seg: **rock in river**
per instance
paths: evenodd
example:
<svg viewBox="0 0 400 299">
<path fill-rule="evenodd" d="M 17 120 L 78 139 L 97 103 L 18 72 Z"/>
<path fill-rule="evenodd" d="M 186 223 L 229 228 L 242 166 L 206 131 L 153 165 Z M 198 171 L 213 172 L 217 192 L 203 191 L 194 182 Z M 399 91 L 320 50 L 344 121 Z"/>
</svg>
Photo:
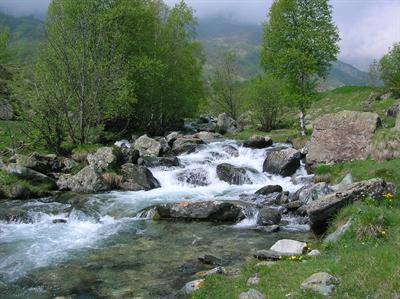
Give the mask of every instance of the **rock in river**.
<svg viewBox="0 0 400 299">
<path fill-rule="evenodd" d="M 284 176 L 289 176 L 295 173 L 300 166 L 300 159 L 301 157 L 300 152 L 292 148 L 282 149 L 283 150 L 275 151 L 271 152 L 265 160 L 263 166 L 263 171 L 273 174 Z"/>
<path fill-rule="evenodd" d="M 257 172 L 254 170 L 249 168 L 239 167 L 227 163 L 223 163 L 223 164 L 218 165 L 216 171 L 217 171 L 217 175 L 220 180 L 227 182 L 231 184 L 240 185 L 247 184 L 251 184 L 252 182 L 249 176 L 249 172 Z"/>
<path fill-rule="evenodd" d="M 189 221 L 193 220 L 204 221 L 229 222 L 235 222 L 244 218 L 242 211 L 242 207 L 237 203 L 218 201 L 203 201 L 199 202 L 185 202 L 161 204 L 149 209 L 154 211 L 153 219 L 168 219 L 185 220 Z"/>
</svg>

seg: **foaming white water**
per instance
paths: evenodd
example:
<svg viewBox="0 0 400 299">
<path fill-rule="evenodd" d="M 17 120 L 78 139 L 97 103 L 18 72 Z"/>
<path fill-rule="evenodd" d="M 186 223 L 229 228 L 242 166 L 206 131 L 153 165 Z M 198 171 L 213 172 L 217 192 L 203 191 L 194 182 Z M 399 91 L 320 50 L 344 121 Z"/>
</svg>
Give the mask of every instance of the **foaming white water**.
<svg viewBox="0 0 400 299">
<path fill-rule="evenodd" d="M 207 200 L 238 200 L 241 194 L 252 194 L 260 188 L 266 185 L 281 185 L 285 191 L 294 192 L 302 186 L 293 184 L 290 177 L 284 178 L 262 172 L 262 166 L 267 154 L 266 149 L 253 149 L 245 148 L 233 141 L 224 141 L 206 145 L 194 153 L 180 156 L 181 166 L 166 168 L 162 167 L 152 168 L 151 171 L 161 184 L 161 188 L 148 191 L 130 192 L 113 192 L 89 197 L 82 205 L 72 208 L 72 204 L 48 203 L 37 201 L 30 201 L 20 206 L 29 210 L 29 223 L 15 222 L 0 222 L 0 279 L 16 279 L 27 273 L 32 269 L 57 263 L 68 259 L 72 253 L 84 249 L 101 246 L 102 242 L 122 229 L 126 223 L 138 220 L 135 217 L 140 210 L 155 204 L 169 202 Z M 250 168 L 256 171 L 248 173 L 252 183 L 241 185 L 231 185 L 218 179 L 216 168 L 220 163 L 227 163 L 237 166 Z M 256 212 L 248 210 L 245 219 L 235 226 L 239 228 L 251 227 L 256 225 L 257 217 Z M 183 170 L 200 178 L 201 186 L 180 179 Z M 295 175 L 305 175 L 304 166 Z M 69 212 L 59 212 L 65 208 Z"/>
</svg>

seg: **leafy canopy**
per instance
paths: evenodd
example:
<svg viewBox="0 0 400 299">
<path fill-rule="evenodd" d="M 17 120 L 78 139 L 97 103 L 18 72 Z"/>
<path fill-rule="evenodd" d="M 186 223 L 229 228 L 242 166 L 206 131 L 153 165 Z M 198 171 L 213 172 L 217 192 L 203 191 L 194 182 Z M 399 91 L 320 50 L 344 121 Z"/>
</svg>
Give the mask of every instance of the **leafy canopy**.
<svg viewBox="0 0 400 299">
<path fill-rule="evenodd" d="M 386 86 L 390 88 L 396 95 L 400 95 L 400 43 L 396 43 L 392 48 L 380 61 L 380 68 L 381 76 Z"/>
<path fill-rule="evenodd" d="M 264 38 L 261 59 L 262 64 L 266 72 L 285 79 L 290 83 L 294 98 L 300 110 L 303 111 L 309 106 L 310 97 L 314 94 L 317 84 L 318 77 L 325 78 L 329 71 L 331 62 L 336 60 L 339 49 L 338 43 L 339 39 L 338 31 L 332 20 L 332 9 L 327 0 L 276 0 L 272 6 L 269 15 L 269 21 L 265 24 L 264 31 Z"/>
</svg>

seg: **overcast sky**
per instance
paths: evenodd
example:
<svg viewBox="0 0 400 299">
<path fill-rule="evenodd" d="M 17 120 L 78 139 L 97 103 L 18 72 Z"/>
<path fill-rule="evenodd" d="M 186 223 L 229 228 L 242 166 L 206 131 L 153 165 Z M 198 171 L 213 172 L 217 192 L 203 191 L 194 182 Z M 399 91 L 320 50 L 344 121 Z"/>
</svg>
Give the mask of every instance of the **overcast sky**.
<svg viewBox="0 0 400 299">
<path fill-rule="evenodd" d="M 334 10 L 334 18 L 339 28 L 342 40 L 340 58 L 364 68 L 366 61 L 370 61 L 374 58 L 378 59 L 385 54 L 391 45 L 396 42 L 400 42 L 400 0 L 331 0 Z M 216 14 L 226 14 L 243 22 L 260 23 L 266 20 L 267 11 L 273 1 L 271 0 L 187 0 L 187 3 L 195 9 L 198 17 L 203 17 Z M 0 9 L 6 10 L 9 13 L 21 15 L 35 14 L 36 15 L 44 15 L 50 0 L 0 0 Z M 180 0 L 165 0 L 169 4 L 174 4 Z"/>
</svg>

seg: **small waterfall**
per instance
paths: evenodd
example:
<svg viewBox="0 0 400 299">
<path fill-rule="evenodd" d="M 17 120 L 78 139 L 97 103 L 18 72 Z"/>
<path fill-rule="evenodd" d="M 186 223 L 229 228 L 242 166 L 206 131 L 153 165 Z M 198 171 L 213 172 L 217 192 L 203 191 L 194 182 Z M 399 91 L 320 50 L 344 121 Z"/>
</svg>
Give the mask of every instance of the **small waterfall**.
<svg viewBox="0 0 400 299">
<path fill-rule="evenodd" d="M 243 207 L 242 213 L 244 214 L 245 218 L 241 221 L 233 226 L 233 227 L 238 228 L 246 228 L 253 227 L 257 226 L 257 222 L 259 213 L 258 209 L 257 209 L 253 207 L 245 207 L 244 209 Z"/>
</svg>

